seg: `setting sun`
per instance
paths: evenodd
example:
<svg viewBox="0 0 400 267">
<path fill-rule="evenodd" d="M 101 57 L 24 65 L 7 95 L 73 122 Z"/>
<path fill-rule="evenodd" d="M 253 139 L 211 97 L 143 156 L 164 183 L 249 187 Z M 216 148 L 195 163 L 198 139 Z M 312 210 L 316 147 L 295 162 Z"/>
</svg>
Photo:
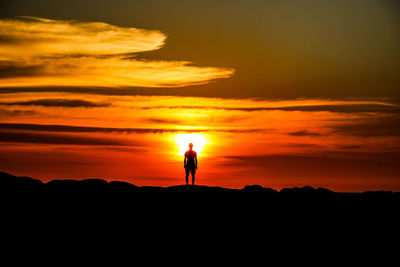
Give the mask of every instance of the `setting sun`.
<svg viewBox="0 0 400 267">
<path fill-rule="evenodd" d="M 207 144 L 207 142 L 205 138 L 202 134 L 194 133 L 190 133 L 188 134 L 178 134 L 175 138 L 175 142 L 177 143 L 179 152 L 180 155 L 184 155 L 185 152 L 189 149 L 188 145 L 190 144 L 188 143 L 193 143 L 193 149 L 199 154 L 203 151 L 203 147 Z"/>
<path fill-rule="evenodd" d="M 284 188 L 320 187 L 339 192 L 390 191 L 400 193 L 400 38 L 400 0 L 328 1 L 305 0 L 291 1 L 256 0 L 248 1 L 199 1 L 191 0 L 113 1 L 71 0 L 1 1 L 0 8 L 0 188 L 4 173 L 21 177 L 34 177 L 45 183 L 53 180 L 76 179 L 103 179 L 107 181 L 123 181 L 139 186 L 172 187 L 186 183 L 186 176 L 194 174 L 196 185 L 241 189 L 250 184 L 280 190 Z M 189 143 L 193 143 L 193 151 L 189 151 Z"/>
</svg>

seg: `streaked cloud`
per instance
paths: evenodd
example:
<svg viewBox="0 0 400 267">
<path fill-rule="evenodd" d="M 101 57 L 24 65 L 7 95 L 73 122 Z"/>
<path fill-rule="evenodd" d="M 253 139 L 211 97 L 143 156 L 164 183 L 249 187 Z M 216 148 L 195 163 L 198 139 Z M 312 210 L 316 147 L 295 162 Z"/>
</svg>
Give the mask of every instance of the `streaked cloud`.
<svg viewBox="0 0 400 267">
<path fill-rule="evenodd" d="M 8 109 L 0 108 L 0 115 L 4 116 L 5 118 L 6 116 L 9 117 L 20 116 L 33 115 L 37 113 L 36 111 L 32 110 L 26 110 Z"/>
<path fill-rule="evenodd" d="M 10 106 L 14 105 L 25 106 L 33 106 L 54 107 L 72 107 L 70 108 L 77 107 L 106 107 L 110 105 L 109 103 L 95 103 L 90 101 L 78 99 L 34 99 L 36 100 L 31 100 L 16 102 L 0 102 L 0 105 Z"/>
<path fill-rule="evenodd" d="M 234 69 L 210 67 L 195 67 L 188 61 L 142 60 L 135 59 L 136 53 L 160 49 L 165 43 L 166 35 L 158 31 L 133 28 L 120 27 L 100 22 L 85 22 L 54 20 L 30 17 L 18 20 L 0 20 L 0 87 L 46 86 L 94 86 L 117 87 L 176 87 L 203 84 L 215 79 L 230 77 L 234 73 Z"/>
<path fill-rule="evenodd" d="M 301 131 L 297 131 L 288 133 L 289 135 L 294 136 L 320 136 L 321 134 L 316 132 L 312 132 L 307 130 L 299 130 Z"/>
<path fill-rule="evenodd" d="M 181 123 L 181 121 L 177 119 L 173 119 L 163 118 L 151 117 L 153 118 L 145 118 L 144 117 L 143 122 L 146 122 L 158 124 L 177 124 Z"/>
<path fill-rule="evenodd" d="M 354 103 L 350 102 L 344 102 L 341 104 L 331 105 L 333 104 L 327 104 L 319 105 L 321 104 L 307 105 L 281 106 L 266 106 L 246 107 L 212 106 L 188 106 L 184 105 L 180 106 L 162 106 L 146 107 L 142 107 L 142 109 L 215 109 L 220 110 L 241 111 L 250 112 L 279 110 L 284 111 L 292 111 L 315 112 L 322 112 L 347 113 L 373 112 L 392 113 L 400 113 L 400 106 L 395 104 L 379 103 Z"/>
<path fill-rule="evenodd" d="M 158 133 L 174 133 L 183 132 L 187 133 L 198 132 L 216 132 L 239 133 L 262 132 L 262 129 L 185 129 L 163 128 L 122 128 L 100 127 L 87 127 L 83 126 L 63 125 L 49 125 L 35 124 L 13 123 L 0 123 L 0 131 L 16 130 L 31 131 L 63 132 L 78 133 L 133 133 L 137 134 Z"/>
<path fill-rule="evenodd" d="M 339 123 L 332 128 L 332 132 L 338 134 L 350 136 L 375 137 L 390 137 L 388 136 L 400 137 L 400 114 L 394 115 L 381 116 L 377 116 L 369 119 L 361 119 L 356 122 Z"/>
<path fill-rule="evenodd" d="M 125 140 L 121 140 L 114 138 L 97 137 L 89 136 L 75 135 L 59 133 L 30 132 L 18 131 L 0 131 L 0 142 L 15 143 L 23 143 L 46 144 L 71 145 L 88 145 L 109 146 L 113 146 L 132 145 L 132 143 L 129 143 Z"/>
</svg>

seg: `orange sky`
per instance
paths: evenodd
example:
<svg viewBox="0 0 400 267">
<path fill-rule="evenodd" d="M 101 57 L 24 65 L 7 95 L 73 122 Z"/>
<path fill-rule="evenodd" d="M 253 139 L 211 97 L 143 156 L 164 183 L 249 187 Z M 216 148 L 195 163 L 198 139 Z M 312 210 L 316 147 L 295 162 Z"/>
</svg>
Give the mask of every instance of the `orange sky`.
<svg viewBox="0 0 400 267">
<path fill-rule="evenodd" d="M 238 188 L 248 184 L 256 184 L 276 188 L 308 185 L 325 187 L 342 191 L 354 191 L 378 189 L 400 190 L 398 161 L 399 157 L 399 138 L 392 124 L 397 122 L 398 105 L 377 101 L 290 100 L 280 101 L 164 96 L 111 96 L 70 93 L 20 93 L 2 94 L 2 114 L 0 128 L 2 170 L 19 175 L 29 175 L 47 180 L 65 178 L 96 178 L 124 180 L 139 185 L 157 185 L 166 186 L 184 183 L 183 157 L 176 137 L 193 133 L 202 136 L 204 143 L 199 156 L 198 183 Z M 198 140 L 194 139 L 194 150 Z"/>
<path fill-rule="evenodd" d="M 319 68 L 312 68 L 303 76 L 300 71 L 293 76 L 279 69 L 279 64 L 273 69 L 263 69 L 260 65 L 251 70 L 253 76 L 270 78 L 267 84 L 259 84 L 260 95 L 245 97 L 247 91 L 258 84 L 247 75 L 248 86 L 226 83 L 222 86 L 223 81 L 234 81 L 237 75 L 243 78 L 246 65 L 224 64 L 203 64 L 186 59 L 157 58 L 148 53 L 164 49 L 168 42 L 167 33 L 158 30 L 114 25 L 100 21 L 91 22 L 68 19 L 48 19 L 36 17 L 24 17 L 11 19 L 0 18 L 0 170 L 13 174 L 39 178 L 43 180 L 97 178 L 126 181 L 138 185 L 170 186 L 184 183 L 183 153 L 189 141 L 199 153 L 199 165 L 196 184 L 240 188 L 251 183 L 277 189 L 308 185 L 327 188 L 338 191 L 400 190 L 400 106 L 393 95 L 365 93 L 356 88 L 344 97 L 334 94 L 327 98 L 325 93 L 331 89 L 327 79 L 316 89 L 321 96 L 306 97 L 309 87 L 292 79 L 296 75 L 305 80 L 320 80 Z M 278 97 L 265 97 L 264 92 L 279 94 L 282 84 L 295 85 L 296 98 L 283 93 Z M 210 89 L 219 97 L 201 96 Z M 322 63 L 321 70 L 329 70 Z M 349 80 L 348 87 L 355 84 Z"/>
</svg>

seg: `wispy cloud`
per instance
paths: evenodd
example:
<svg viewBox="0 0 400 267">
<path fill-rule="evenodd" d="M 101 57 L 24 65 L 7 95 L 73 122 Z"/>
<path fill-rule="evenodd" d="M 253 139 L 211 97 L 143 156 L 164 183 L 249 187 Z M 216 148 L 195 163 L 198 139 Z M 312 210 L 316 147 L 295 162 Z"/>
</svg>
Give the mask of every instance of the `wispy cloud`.
<svg viewBox="0 0 400 267">
<path fill-rule="evenodd" d="M 33 106 L 54 107 L 72 107 L 70 108 L 77 107 L 106 107 L 110 105 L 109 103 L 95 103 L 91 101 L 84 100 L 78 99 L 37 99 L 33 100 L 24 101 L 10 102 L 0 102 L 0 105 L 10 106 L 14 105 L 25 106 Z"/>
<path fill-rule="evenodd" d="M 49 125 L 35 124 L 13 123 L 0 123 L 0 131 L 9 130 L 39 131 L 58 132 L 85 133 L 134 133 L 138 134 L 155 133 L 171 133 L 184 132 L 188 133 L 195 132 L 216 132 L 239 133 L 264 132 L 264 129 L 188 129 L 166 128 L 121 128 L 99 127 L 76 126 L 68 125 Z"/>
<path fill-rule="evenodd" d="M 0 115 L 9 117 L 9 116 L 13 117 L 14 116 L 21 116 L 32 115 L 36 114 L 36 111 L 32 110 L 12 110 L 0 108 Z"/>
<path fill-rule="evenodd" d="M 0 20 L 0 87 L 41 86 L 88 86 L 127 87 L 131 86 L 150 87 L 175 87 L 200 84 L 206 83 L 213 79 L 230 77 L 233 73 L 233 69 L 209 67 L 200 67 L 192 66 L 190 61 L 183 61 L 143 60 L 135 59 L 133 54 L 161 48 L 165 44 L 166 35 L 158 31 L 133 28 L 120 27 L 100 22 L 82 22 L 44 19 L 40 18 L 27 17 L 19 20 Z"/>
<path fill-rule="evenodd" d="M 297 131 L 288 133 L 289 135 L 294 136 L 321 136 L 321 134 L 316 132 L 312 132 L 307 130 L 299 130 L 301 131 Z"/>
<path fill-rule="evenodd" d="M 60 133 L 29 132 L 19 131 L 0 131 L 0 142 L 15 143 L 24 143 L 47 144 L 70 145 L 86 145 L 109 146 L 115 146 L 132 145 L 132 143 L 125 140 L 121 140 L 114 138 L 110 138 L 87 136 L 66 134 Z"/>
<path fill-rule="evenodd" d="M 161 124 L 176 124 L 174 125 L 181 123 L 181 121 L 177 119 L 172 119 L 162 118 L 153 117 L 149 118 L 144 118 L 143 121 L 145 122 Z"/>
<path fill-rule="evenodd" d="M 194 106 L 183 105 L 177 106 L 156 106 L 140 107 L 143 109 L 208 109 L 238 111 L 250 112 L 267 111 L 281 110 L 282 111 L 292 111 L 315 112 L 323 112 L 346 113 L 376 112 L 385 113 L 400 113 L 400 107 L 399 105 L 383 103 L 377 104 L 379 103 L 353 103 L 349 101 L 346 103 L 333 105 L 329 104 L 319 105 L 320 104 L 312 105 L 305 105 L 283 106 L 265 106 L 245 107 L 235 106 L 237 107 L 225 106 L 208 106 L 204 105 Z"/>
<path fill-rule="evenodd" d="M 393 136 L 400 137 L 400 118 L 399 114 L 395 115 L 383 116 L 370 119 L 359 120 L 356 122 L 339 123 L 339 124 L 332 126 L 332 132 L 338 134 L 351 136 L 372 137 L 384 137 Z"/>
</svg>

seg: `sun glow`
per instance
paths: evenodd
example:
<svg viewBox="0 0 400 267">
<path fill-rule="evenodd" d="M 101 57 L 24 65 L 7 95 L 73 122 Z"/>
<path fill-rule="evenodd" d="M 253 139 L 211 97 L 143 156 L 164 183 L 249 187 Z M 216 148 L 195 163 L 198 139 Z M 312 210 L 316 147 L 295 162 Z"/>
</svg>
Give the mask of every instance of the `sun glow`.
<svg viewBox="0 0 400 267">
<path fill-rule="evenodd" d="M 187 134 L 179 134 L 175 137 L 175 141 L 178 146 L 178 151 L 179 155 L 184 155 L 184 154 L 189 148 L 189 143 L 193 143 L 193 150 L 195 150 L 196 151 L 198 155 L 202 152 L 204 147 L 207 143 L 206 139 L 203 134 L 194 133 L 191 133 Z"/>
</svg>

